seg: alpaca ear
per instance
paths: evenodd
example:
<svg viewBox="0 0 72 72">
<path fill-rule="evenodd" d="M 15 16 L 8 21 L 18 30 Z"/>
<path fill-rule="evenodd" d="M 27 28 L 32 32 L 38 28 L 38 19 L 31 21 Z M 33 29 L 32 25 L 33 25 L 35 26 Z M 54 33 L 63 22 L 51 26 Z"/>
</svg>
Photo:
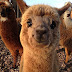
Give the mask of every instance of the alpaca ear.
<svg viewBox="0 0 72 72">
<path fill-rule="evenodd" d="M 71 3 L 69 1 L 66 5 L 59 9 L 56 8 L 56 9 L 58 12 L 60 16 L 71 6 Z"/>
<path fill-rule="evenodd" d="M 9 2 L 9 0 L 4 0 L 7 1 Z"/>
<path fill-rule="evenodd" d="M 23 14 L 26 9 L 30 7 L 22 0 L 16 0 L 20 10 L 22 14 Z"/>
<path fill-rule="evenodd" d="M 72 9 L 71 11 L 71 14 L 70 15 L 72 20 Z"/>
</svg>

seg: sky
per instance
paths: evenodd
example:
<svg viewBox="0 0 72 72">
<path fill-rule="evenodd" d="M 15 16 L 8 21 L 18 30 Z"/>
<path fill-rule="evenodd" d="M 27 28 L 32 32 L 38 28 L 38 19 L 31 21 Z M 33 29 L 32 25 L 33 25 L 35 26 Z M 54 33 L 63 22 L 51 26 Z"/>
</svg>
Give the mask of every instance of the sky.
<svg viewBox="0 0 72 72">
<path fill-rule="evenodd" d="M 72 4 L 72 0 L 24 0 L 26 3 L 28 5 L 33 6 L 31 5 L 42 4 L 49 5 L 53 7 L 62 8 L 60 7 L 64 6 L 65 2 L 71 2 Z"/>
</svg>

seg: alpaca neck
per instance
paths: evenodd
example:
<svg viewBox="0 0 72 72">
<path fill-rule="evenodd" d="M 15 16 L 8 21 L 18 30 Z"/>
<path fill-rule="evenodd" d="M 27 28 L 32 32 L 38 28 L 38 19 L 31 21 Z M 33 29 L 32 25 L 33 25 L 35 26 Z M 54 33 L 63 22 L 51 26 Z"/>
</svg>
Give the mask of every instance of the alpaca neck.
<svg viewBox="0 0 72 72">
<path fill-rule="evenodd" d="M 14 36 L 15 39 L 19 38 L 15 36 L 18 36 L 17 25 L 17 23 L 15 22 L 11 22 L 9 19 L 8 21 L 2 22 L 0 26 L 2 27 L 0 27 L 1 29 L 0 28 L 1 37 L 6 39 L 9 38 L 13 38 Z"/>
<path fill-rule="evenodd" d="M 24 50 L 24 72 L 52 72 L 53 63 L 53 59 L 54 51 L 56 50 L 49 50 L 48 48 L 44 49 L 45 48 L 39 49 L 41 48 L 37 49 L 39 48 L 33 50 L 32 48 L 31 50 L 27 48 L 25 49 Z"/>
</svg>

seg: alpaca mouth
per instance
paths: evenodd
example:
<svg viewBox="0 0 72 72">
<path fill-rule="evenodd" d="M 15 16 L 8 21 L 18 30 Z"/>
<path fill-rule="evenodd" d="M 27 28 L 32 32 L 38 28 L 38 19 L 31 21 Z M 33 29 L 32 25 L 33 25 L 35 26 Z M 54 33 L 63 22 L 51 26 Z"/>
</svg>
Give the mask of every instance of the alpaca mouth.
<svg viewBox="0 0 72 72">
<path fill-rule="evenodd" d="M 35 40 L 39 43 L 45 43 L 48 42 L 42 39 L 38 39 L 40 40 Z"/>
<path fill-rule="evenodd" d="M 47 43 L 48 37 L 45 33 L 44 35 L 37 35 L 35 39 L 38 43 Z"/>
</svg>

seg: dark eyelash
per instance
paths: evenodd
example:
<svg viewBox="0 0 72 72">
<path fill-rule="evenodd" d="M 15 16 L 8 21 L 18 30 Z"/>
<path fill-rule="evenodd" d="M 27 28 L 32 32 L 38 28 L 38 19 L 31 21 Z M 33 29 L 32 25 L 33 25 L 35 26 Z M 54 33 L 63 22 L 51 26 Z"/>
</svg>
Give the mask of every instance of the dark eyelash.
<svg viewBox="0 0 72 72">
<path fill-rule="evenodd" d="M 28 19 L 27 24 L 28 27 L 31 27 L 32 25 L 32 20 L 30 19 Z"/>
</svg>

